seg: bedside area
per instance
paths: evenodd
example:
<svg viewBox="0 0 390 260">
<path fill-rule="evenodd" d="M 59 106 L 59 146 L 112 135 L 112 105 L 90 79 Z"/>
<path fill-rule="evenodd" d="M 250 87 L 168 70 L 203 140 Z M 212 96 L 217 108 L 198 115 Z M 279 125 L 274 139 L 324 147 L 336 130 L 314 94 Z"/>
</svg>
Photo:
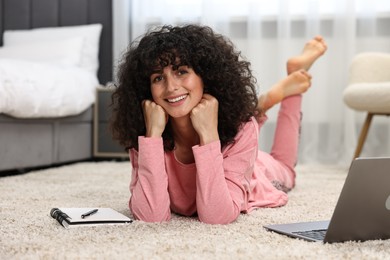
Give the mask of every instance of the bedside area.
<svg viewBox="0 0 390 260">
<path fill-rule="evenodd" d="M 99 158 L 117 158 L 128 159 L 128 154 L 124 150 L 117 142 L 112 139 L 111 134 L 109 128 L 109 120 L 111 111 L 110 107 L 111 101 L 111 95 L 113 91 L 112 87 L 99 86 L 96 90 L 96 100 L 94 108 L 94 138 L 93 153 L 94 157 Z"/>
</svg>

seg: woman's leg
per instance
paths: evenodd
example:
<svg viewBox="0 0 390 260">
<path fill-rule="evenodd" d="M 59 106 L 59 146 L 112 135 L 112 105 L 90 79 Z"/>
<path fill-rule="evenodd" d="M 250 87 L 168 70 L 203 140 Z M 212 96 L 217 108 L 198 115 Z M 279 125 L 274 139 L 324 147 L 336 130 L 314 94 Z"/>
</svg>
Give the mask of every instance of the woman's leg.
<svg viewBox="0 0 390 260">
<path fill-rule="evenodd" d="M 287 71 L 289 76 L 271 88 L 266 94 L 261 103 L 263 111 L 268 109 L 277 103 L 282 102 L 279 110 L 273 145 L 270 155 L 278 162 L 280 169 L 275 171 L 275 165 L 273 173 L 267 173 L 268 177 L 276 187 L 286 191 L 294 187 L 295 183 L 295 172 L 294 168 L 297 161 L 299 137 L 300 135 L 301 111 L 302 93 L 306 92 L 310 85 L 311 76 L 306 72 L 319 57 L 324 54 L 327 48 L 322 36 L 317 36 L 306 44 L 301 54 L 288 60 L 287 65 Z"/>
<path fill-rule="evenodd" d="M 280 109 L 278 113 L 277 123 L 274 138 L 274 140 L 270 155 L 281 164 L 280 176 L 276 179 L 281 182 L 280 185 L 282 185 L 289 189 L 293 188 L 295 184 L 295 171 L 294 169 L 297 162 L 299 138 L 300 134 L 300 127 L 302 114 L 301 110 L 302 94 L 291 96 L 284 99 L 281 103 Z"/>
</svg>

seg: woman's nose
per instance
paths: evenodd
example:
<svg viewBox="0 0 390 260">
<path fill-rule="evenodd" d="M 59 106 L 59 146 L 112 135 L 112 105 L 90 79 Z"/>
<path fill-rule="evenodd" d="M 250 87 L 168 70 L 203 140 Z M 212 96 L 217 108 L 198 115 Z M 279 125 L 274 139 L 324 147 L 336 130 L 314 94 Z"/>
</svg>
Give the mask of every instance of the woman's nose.
<svg viewBox="0 0 390 260">
<path fill-rule="evenodd" d="M 167 80 L 166 82 L 167 86 L 166 86 L 168 91 L 174 91 L 178 89 L 180 84 L 179 85 L 179 80 L 177 79 L 173 76 L 169 76 L 168 78 L 167 76 Z"/>
</svg>

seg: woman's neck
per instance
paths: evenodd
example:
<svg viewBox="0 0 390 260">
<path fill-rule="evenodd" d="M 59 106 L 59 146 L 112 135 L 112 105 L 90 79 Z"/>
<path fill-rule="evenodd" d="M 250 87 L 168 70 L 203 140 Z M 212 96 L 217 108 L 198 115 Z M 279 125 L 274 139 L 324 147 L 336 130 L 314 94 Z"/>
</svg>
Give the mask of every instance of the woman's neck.
<svg viewBox="0 0 390 260">
<path fill-rule="evenodd" d="M 193 127 L 190 117 L 184 117 L 180 118 L 174 118 L 176 119 L 171 118 L 171 126 L 175 145 L 176 149 L 177 147 L 189 149 L 193 146 L 199 144 L 199 137 L 197 133 Z"/>
</svg>

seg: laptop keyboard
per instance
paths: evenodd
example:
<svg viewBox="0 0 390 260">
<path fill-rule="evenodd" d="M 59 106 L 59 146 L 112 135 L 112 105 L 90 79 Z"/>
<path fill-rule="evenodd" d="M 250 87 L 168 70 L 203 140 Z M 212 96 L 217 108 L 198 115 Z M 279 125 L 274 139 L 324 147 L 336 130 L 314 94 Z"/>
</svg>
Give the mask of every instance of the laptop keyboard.
<svg viewBox="0 0 390 260">
<path fill-rule="evenodd" d="M 302 236 L 311 238 L 317 240 L 324 240 L 327 230 L 326 229 L 324 230 L 313 230 L 309 231 L 293 232 L 295 234 Z"/>
</svg>

